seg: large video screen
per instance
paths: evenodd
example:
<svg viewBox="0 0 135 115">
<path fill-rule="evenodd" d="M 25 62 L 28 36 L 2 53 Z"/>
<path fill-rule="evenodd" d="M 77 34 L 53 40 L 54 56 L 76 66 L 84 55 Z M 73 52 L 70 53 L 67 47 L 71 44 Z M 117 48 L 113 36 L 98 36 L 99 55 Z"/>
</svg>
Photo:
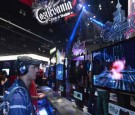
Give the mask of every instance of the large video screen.
<svg viewBox="0 0 135 115">
<path fill-rule="evenodd" d="M 63 64 L 57 64 L 56 67 L 56 79 L 59 80 L 63 80 L 63 70 L 64 72 L 63 68 Z"/>
<path fill-rule="evenodd" d="M 123 91 L 127 93 L 134 93 L 135 91 L 135 53 L 135 40 L 133 37 L 132 39 L 126 40 L 122 42 L 117 43 L 113 45 L 100 49 L 92 52 L 92 58 L 93 68 L 92 66 L 93 82 L 94 86 L 105 88 L 113 89 L 117 91 Z"/>
</svg>

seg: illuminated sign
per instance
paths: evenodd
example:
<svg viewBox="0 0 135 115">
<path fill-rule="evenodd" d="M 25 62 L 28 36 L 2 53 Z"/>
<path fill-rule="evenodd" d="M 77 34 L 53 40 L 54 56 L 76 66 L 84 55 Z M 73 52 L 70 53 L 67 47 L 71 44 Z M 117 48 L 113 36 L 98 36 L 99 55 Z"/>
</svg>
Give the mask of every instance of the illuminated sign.
<svg viewBox="0 0 135 115">
<path fill-rule="evenodd" d="M 49 3 L 47 4 L 43 3 L 45 4 L 41 3 L 39 4 L 35 3 L 33 10 L 35 16 L 38 21 L 42 24 L 46 24 L 55 22 L 59 20 L 59 19 L 70 15 L 73 14 L 73 10 L 71 9 L 73 9 L 72 2 L 68 1 L 63 2 L 59 0 L 60 1 L 58 1 L 55 3 Z"/>
</svg>

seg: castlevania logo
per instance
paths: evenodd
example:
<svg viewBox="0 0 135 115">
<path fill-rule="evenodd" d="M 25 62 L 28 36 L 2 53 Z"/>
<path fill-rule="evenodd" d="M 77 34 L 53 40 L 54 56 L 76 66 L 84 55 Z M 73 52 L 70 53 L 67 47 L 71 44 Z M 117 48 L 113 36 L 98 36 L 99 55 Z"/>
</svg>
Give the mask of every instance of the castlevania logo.
<svg viewBox="0 0 135 115">
<path fill-rule="evenodd" d="M 67 20 L 72 17 L 76 16 L 76 13 L 74 12 L 74 8 L 76 5 L 76 0 L 71 0 L 73 1 L 67 0 L 69 1 L 61 0 L 57 0 L 59 1 L 50 0 L 52 1 L 47 2 L 49 1 L 40 2 L 42 1 L 39 2 L 39 1 L 33 3 L 33 9 L 34 15 L 38 21 L 42 24 L 45 24 L 57 22 L 59 19 L 64 18 L 66 20 Z"/>
</svg>

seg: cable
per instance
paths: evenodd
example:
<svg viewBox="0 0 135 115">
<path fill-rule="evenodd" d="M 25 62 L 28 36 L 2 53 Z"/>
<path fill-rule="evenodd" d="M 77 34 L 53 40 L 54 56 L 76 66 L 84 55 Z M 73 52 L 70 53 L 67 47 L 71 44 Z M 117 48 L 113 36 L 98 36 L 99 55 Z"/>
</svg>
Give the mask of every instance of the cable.
<svg viewBox="0 0 135 115">
<path fill-rule="evenodd" d="M 45 38 L 34 33 L 28 30 L 24 29 L 24 28 L 17 25 L 7 20 L 2 18 L 1 16 L 0 19 L 1 20 L 14 26 L 26 32 L 28 32 L 28 33 L 33 35 L 37 37 L 47 41 L 48 42 L 54 44 L 52 45 L 56 45 L 51 41 L 50 41 Z"/>
</svg>

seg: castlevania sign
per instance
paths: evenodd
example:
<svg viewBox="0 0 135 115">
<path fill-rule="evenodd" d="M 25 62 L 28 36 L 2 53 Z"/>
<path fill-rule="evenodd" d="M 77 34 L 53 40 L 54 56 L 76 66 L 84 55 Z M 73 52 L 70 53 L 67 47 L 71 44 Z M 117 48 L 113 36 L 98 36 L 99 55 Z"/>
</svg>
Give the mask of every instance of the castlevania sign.
<svg viewBox="0 0 135 115">
<path fill-rule="evenodd" d="M 74 5 L 75 7 L 76 2 L 75 1 L 77 0 L 69 1 L 65 1 L 59 0 L 56 2 L 55 2 L 52 0 L 51 1 L 47 3 L 48 2 L 35 2 L 33 5 L 33 11 L 36 18 L 41 24 L 44 24 L 53 23 L 57 21 L 61 18 L 63 18 L 74 14 L 73 9 Z"/>
</svg>

